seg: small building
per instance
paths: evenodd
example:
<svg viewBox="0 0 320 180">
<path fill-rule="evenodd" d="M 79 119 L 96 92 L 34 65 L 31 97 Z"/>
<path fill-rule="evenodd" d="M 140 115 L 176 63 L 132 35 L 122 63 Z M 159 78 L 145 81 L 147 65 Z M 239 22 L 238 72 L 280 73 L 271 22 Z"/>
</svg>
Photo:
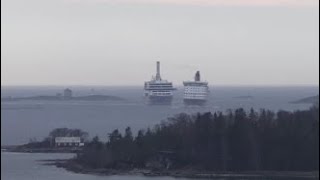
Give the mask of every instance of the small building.
<svg viewBox="0 0 320 180">
<path fill-rule="evenodd" d="M 71 91 L 68 87 L 66 90 L 65 88 L 63 95 L 65 99 L 71 99 L 72 97 L 72 89 Z"/>
<path fill-rule="evenodd" d="M 58 147 L 75 147 L 84 146 L 84 144 L 85 143 L 81 142 L 81 138 L 79 137 L 55 137 L 55 146 Z"/>
</svg>

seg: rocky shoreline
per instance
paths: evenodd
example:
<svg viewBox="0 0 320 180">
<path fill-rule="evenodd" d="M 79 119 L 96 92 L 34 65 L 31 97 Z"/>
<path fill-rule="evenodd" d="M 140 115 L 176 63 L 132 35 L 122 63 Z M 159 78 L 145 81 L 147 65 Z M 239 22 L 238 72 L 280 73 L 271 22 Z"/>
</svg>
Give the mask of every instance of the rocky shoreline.
<svg viewBox="0 0 320 180">
<path fill-rule="evenodd" d="M 80 164 L 73 159 L 68 159 L 64 160 L 47 160 L 43 161 L 45 165 L 53 165 L 57 167 L 65 169 L 72 172 L 84 174 L 101 175 L 107 176 L 112 175 L 130 175 L 153 176 L 167 176 L 179 178 L 186 178 L 209 179 L 217 179 L 221 178 L 228 179 L 247 179 L 245 180 L 254 179 L 266 179 L 270 180 L 277 179 L 295 179 L 304 180 L 319 179 L 319 172 L 290 172 L 268 171 L 246 172 L 216 172 L 202 171 L 191 169 L 169 170 L 161 170 L 139 169 L 135 168 L 129 169 L 96 169 L 90 168 Z"/>
</svg>

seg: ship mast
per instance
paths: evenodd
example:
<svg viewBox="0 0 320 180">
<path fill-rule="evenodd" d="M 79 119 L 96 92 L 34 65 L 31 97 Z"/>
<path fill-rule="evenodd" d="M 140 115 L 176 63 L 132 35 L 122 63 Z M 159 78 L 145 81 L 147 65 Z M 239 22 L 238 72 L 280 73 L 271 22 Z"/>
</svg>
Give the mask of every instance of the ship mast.
<svg viewBox="0 0 320 180">
<path fill-rule="evenodd" d="M 157 70 L 156 76 L 156 80 L 161 81 L 160 70 L 160 63 L 161 62 L 157 61 L 157 67 L 156 72 Z"/>
</svg>

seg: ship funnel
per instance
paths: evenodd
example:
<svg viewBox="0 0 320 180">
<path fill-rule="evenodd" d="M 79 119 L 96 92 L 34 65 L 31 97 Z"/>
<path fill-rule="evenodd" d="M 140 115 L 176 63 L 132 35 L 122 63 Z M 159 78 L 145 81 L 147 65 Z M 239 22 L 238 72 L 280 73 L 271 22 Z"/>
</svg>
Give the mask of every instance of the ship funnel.
<svg viewBox="0 0 320 180">
<path fill-rule="evenodd" d="M 200 81 L 200 72 L 198 70 L 195 75 L 195 81 Z"/>
<path fill-rule="evenodd" d="M 156 80 L 161 80 L 160 71 L 160 63 L 161 62 L 157 61 L 157 70 L 156 68 L 157 71 L 156 76 Z"/>
</svg>

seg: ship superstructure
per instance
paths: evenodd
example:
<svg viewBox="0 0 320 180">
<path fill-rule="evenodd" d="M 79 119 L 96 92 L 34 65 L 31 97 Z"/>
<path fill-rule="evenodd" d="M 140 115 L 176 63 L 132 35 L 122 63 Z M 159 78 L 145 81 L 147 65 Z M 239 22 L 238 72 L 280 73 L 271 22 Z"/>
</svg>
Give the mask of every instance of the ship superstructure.
<svg viewBox="0 0 320 180">
<path fill-rule="evenodd" d="M 194 78 L 194 81 L 185 81 L 183 82 L 184 88 L 184 103 L 187 104 L 195 104 L 200 105 L 204 104 L 207 100 L 209 92 L 208 82 L 202 81 L 201 81 L 200 77 L 200 73 L 201 72 L 197 71 Z"/>
<path fill-rule="evenodd" d="M 158 60 L 157 65 L 156 72 L 156 76 L 151 79 L 153 80 L 145 82 L 144 87 L 144 93 L 150 103 L 155 104 L 163 104 L 171 103 L 171 102 L 173 98 L 173 92 L 175 89 L 173 86 L 172 82 L 166 81 L 168 80 L 163 80 L 160 75 L 160 63 Z"/>
</svg>

